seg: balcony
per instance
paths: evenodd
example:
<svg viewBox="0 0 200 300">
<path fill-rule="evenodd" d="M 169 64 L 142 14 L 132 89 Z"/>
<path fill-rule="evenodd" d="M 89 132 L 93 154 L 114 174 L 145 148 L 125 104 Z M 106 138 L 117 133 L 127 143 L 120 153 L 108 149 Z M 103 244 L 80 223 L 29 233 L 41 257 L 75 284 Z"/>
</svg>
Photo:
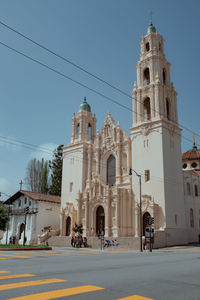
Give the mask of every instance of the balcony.
<svg viewBox="0 0 200 300">
<path fill-rule="evenodd" d="M 20 209 L 16 208 L 17 209 L 10 207 L 8 207 L 7 210 L 9 215 L 25 215 L 25 208 L 18 208 Z M 29 212 L 26 214 L 34 214 L 38 213 L 38 208 L 30 208 L 29 206 Z"/>
</svg>

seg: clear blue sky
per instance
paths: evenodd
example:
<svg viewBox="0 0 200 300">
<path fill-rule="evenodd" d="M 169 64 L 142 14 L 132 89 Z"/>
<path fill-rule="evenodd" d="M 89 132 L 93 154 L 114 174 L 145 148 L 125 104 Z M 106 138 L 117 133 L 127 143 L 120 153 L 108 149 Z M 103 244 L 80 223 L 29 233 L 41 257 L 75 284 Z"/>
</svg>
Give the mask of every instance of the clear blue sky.
<svg viewBox="0 0 200 300">
<path fill-rule="evenodd" d="M 149 23 L 149 11 L 153 11 L 153 22 L 157 30 L 165 38 L 165 51 L 167 60 L 171 63 L 171 78 L 178 93 L 178 104 L 179 122 L 198 133 L 199 129 L 199 105 L 200 35 L 200 1 L 196 0 L 188 1 L 184 0 L 178 1 L 142 0 L 138 1 L 130 0 L 73 0 L 46 1 L 34 0 L 8 1 L 1 1 L 0 8 L 0 21 L 4 22 L 12 27 L 55 51 L 130 94 L 136 77 L 136 64 L 139 59 L 139 45 L 141 37 L 145 33 Z M 71 123 L 73 112 L 76 112 L 85 95 L 98 121 L 97 128 L 101 127 L 108 111 L 110 111 L 116 122 L 120 121 L 122 128 L 128 133 L 132 123 L 132 117 L 131 113 L 107 101 L 103 98 L 18 55 L 0 45 L 0 136 L 4 136 L 51 149 L 60 144 L 68 144 L 71 136 Z M 42 50 L 0 25 L 0 41 L 5 43 L 87 85 L 131 108 L 131 100 L 123 96 Z M 44 153 L 0 142 L 0 191 L 9 194 L 14 193 L 19 187 L 20 179 L 24 180 L 28 161 L 35 156 L 51 158 Z M 183 139 L 182 148 L 183 152 L 190 148 L 192 144 Z M 183 136 L 191 139 L 192 134 L 183 130 Z M 199 137 L 196 144 L 200 144 Z M 2 196 L 2 201 L 7 198 Z"/>
</svg>

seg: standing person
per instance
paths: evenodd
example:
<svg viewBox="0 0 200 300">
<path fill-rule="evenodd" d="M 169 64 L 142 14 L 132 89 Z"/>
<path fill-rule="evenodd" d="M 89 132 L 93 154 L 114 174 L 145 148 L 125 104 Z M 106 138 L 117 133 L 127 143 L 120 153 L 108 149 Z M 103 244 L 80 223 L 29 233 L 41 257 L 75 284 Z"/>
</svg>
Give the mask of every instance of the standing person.
<svg viewBox="0 0 200 300">
<path fill-rule="evenodd" d="M 76 246 L 76 235 L 73 240 L 73 245 L 75 249 Z"/>
<path fill-rule="evenodd" d="M 72 235 L 71 241 L 71 245 L 73 248 L 74 244 L 74 237 Z"/>
</svg>

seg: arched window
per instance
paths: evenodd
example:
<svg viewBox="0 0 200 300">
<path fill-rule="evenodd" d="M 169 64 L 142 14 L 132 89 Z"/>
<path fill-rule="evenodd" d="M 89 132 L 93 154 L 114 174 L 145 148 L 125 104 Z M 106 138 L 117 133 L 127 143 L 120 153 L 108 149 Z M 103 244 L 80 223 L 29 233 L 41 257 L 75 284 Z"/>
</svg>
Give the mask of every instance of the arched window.
<svg viewBox="0 0 200 300">
<path fill-rule="evenodd" d="M 77 139 L 79 137 L 80 125 L 79 123 L 77 126 Z"/>
<path fill-rule="evenodd" d="M 170 120 L 170 104 L 168 99 L 166 97 L 166 115 L 168 120 Z"/>
<path fill-rule="evenodd" d="M 88 139 L 91 139 L 92 137 L 92 128 L 90 122 L 88 125 Z"/>
<path fill-rule="evenodd" d="M 191 195 L 190 184 L 191 183 L 187 183 L 187 195 Z"/>
<path fill-rule="evenodd" d="M 190 227 L 194 228 L 192 227 L 194 227 L 194 217 L 193 210 L 191 207 L 190 212 Z"/>
<path fill-rule="evenodd" d="M 150 75 L 149 68 L 146 68 L 144 71 L 144 85 L 148 85 L 150 82 Z"/>
<path fill-rule="evenodd" d="M 146 44 L 146 51 L 148 52 L 150 49 L 150 45 L 148 41 Z"/>
<path fill-rule="evenodd" d="M 114 185 L 116 180 L 116 160 L 114 156 L 112 155 L 110 155 L 107 161 L 107 184 L 110 186 Z"/>
<path fill-rule="evenodd" d="M 163 84 L 166 84 L 166 72 L 164 68 L 163 71 Z"/>
<path fill-rule="evenodd" d="M 148 96 L 144 101 L 144 106 L 143 104 L 144 110 L 144 121 L 150 120 L 151 118 L 150 103 L 150 99 Z"/>
</svg>

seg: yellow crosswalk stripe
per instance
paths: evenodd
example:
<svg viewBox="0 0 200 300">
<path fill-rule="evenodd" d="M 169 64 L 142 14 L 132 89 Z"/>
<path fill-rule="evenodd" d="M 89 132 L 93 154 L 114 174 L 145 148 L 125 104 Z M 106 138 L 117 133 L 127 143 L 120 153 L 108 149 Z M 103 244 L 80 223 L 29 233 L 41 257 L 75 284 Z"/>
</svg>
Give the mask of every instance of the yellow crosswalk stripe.
<svg viewBox="0 0 200 300">
<path fill-rule="evenodd" d="M 64 289 L 46 292 L 35 294 L 19 297 L 14 298 L 10 298 L 10 300 L 39 300 L 37 299 L 44 300 L 53 299 L 62 297 L 80 294 L 85 293 L 92 292 L 104 289 L 104 288 L 91 285 L 85 285 L 87 286 L 82 286 L 71 288 Z"/>
<path fill-rule="evenodd" d="M 145 297 L 138 295 L 133 295 L 131 296 L 126 297 L 124 298 L 120 298 L 116 300 L 153 300 L 155 299 Z"/>
<path fill-rule="evenodd" d="M 0 273 L 10 273 L 10 271 L 2 271 L 4 270 L 0 271 Z"/>
<path fill-rule="evenodd" d="M 17 258 L 30 258 L 30 256 L 22 256 L 16 255 L 4 254 L 0 254 L 0 256 L 12 257 Z"/>
<path fill-rule="evenodd" d="M 18 274 L 16 275 L 12 275 L 0 276 L 0 280 L 8 279 L 19 278 L 28 277 L 37 276 L 33 274 Z"/>
<path fill-rule="evenodd" d="M 2 259 L 0 256 L 0 260 L 5 260 L 10 258 L 3 257 Z"/>
<path fill-rule="evenodd" d="M 0 285 L 0 291 L 12 289 L 24 287 L 26 287 L 40 285 L 55 283 L 61 282 L 65 282 L 67 280 L 58 279 L 52 278 L 54 279 L 48 279 L 32 281 L 22 282 L 14 283 L 10 284 Z"/>
</svg>

